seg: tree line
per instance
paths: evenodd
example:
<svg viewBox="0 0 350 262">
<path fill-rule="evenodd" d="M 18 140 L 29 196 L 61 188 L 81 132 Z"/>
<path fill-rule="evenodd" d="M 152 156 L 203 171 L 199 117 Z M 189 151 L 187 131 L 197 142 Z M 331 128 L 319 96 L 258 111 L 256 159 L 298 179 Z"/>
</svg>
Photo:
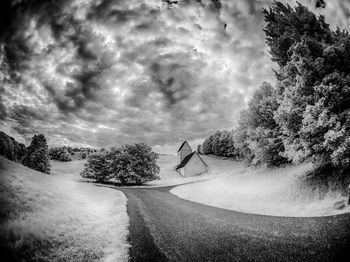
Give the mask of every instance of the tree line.
<svg viewBox="0 0 350 262">
<path fill-rule="evenodd" d="M 350 165 L 350 37 L 348 31 L 338 29 L 332 30 L 322 15 L 316 15 L 306 7 L 299 3 L 294 7 L 276 1 L 269 9 L 263 9 L 266 25 L 264 29 L 266 42 L 270 50 L 271 59 L 278 65 L 274 70 L 276 81 L 275 87 L 268 83 L 263 83 L 256 91 L 250 101 L 247 108 L 241 112 L 237 127 L 230 131 L 219 131 L 205 140 L 201 148 L 204 154 L 212 154 L 244 160 L 252 165 L 280 166 L 287 163 L 299 163 L 305 161 L 312 161 L 316 167 L 310 175 L 322 179 L 334 178 L 343 180 L 349 177 Z"/>
<path fill-rule="evenodd" d="M 51 166 L 49 156 L 49 151 L 47 143 L 45 136 L 41 134 L 33 136 L 31 143 L 27 148 L 24 144 L 18 142 L 12 137 L 3 132 L 0 132 L 0 155 L 12 161 L 19 162 L 25 166 L 26 166 L 37 171 L 49 174 Z"/>
<path fill-rule="evenodd" d="M 99 150 L 88 147 L 75 147 L 67 146 L 55 147 L 49 148 L 46 140 L 45 136 L 41 134 L 35 135 L 33 137 L 30 145 L 27 147 L 22 143 L 17 142 L 14 138 L 10 136 L 5 133 L 0 131 L 0 155 L 1 155 L 10 160 L 21 163 L 26 166 L 35 170 L 45 173 L 50 173 L 50 165 L 49 160 L 66 161 L 64 162 L 72 161 L 72 159 L 84 159 L 93 153 L 95 153 Z"/>
<path fill-rule="evenodd" d="M 50 159 L 59 161 L 68 162 L 73 160 L 74 159 L 86 159 L 90 154 L 98 152 L 98 151 L 99 150 L 88 147 L 80 147 L 63 146 L 59 147 L 53 147 L 49 149 L 49 155 Z M 103 150 L 105 149 L 100 149 Z"/>
<path fill-rule="evenodd" d="M 158 179 L 159 168 L 157 164 L 158 154 L 152 151 L 151 147 L 143 143 L 131 145 L 125 145 L 119 148 L 113 147 L 107 150 L 103 148 L 99 150 L 87 147 L 72 147 L 68 146 L 58 147 L 53 147 L 49 149 L 45 136 L 41 134 L 33 136 L 31 143 L 27 148 L 23 143 L 18 143 L 14 138 L 9 136 L 3 132 L 0 132 L 0 154 L 10 160 L 18 162 L 30 168 L 43 173 L 49 174 L 51 169 L 50 160 L 55 160 L 67 162 L 73 159 L 88 159 L 80 175 L 85 178 L 92 179 L 100 183 L 106 183 L 112 181 L 121 184 L 141 184 L 150 180 Z"/>
</svg>

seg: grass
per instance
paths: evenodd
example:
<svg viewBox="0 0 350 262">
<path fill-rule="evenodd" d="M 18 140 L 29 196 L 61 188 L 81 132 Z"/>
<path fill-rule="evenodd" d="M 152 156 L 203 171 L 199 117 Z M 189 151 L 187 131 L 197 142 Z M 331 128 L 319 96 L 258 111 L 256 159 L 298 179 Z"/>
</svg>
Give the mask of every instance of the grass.
<svg viewBox="0 0 350 262">
<path fill-rule="evenodd" d="M 288 166 L 281 168 L 261 168 L 245 167 L 241 163 L 208 156 L 202 158 L 207 162 L 209 169 L 207 176 L 207 181 L 180 186 L 171 190 L 172 193 L 182 198 L 197 202 L 222 208 L 249 213 L 278 216 L 306 217 L 311 216 L 326 216 L 339 214 L 350 211 L 350 207 L 340 210 L 334 208 L 334 203 L 345 200 L 342 190 L 335 190 L 311 187 L 305 182 L 305 178 L 310 170 L 312 169 L 312 165 L 307 163 L 300 165 L 292 166 Z"/>
<path fill-rule="evenodd" d="M 0 243 L 1 257 L 9 261 L 98 261 L 103 260 L 126 261 L 128 256 L 127 230 L 128 220 L 126 209 L 126 200 L 123 194 L 118 191 L 109 188 L 97 187 L 91 184 L 83 183 L 78 174 L 83 165 L 84 161 L 74 161 L 66 163 L 58 162 L 52 162 L 52 175 L 43 174 L 27 168 L 0 157 L 0 223 Z"/>
</svg>

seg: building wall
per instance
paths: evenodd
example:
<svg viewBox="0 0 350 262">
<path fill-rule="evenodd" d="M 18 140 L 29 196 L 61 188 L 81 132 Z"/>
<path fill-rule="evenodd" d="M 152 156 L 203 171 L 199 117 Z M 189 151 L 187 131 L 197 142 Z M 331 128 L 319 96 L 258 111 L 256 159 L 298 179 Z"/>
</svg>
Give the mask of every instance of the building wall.
<svg viewBox="0 0 350 262">
<path fill-rule="evenodd" d="M 192 152 L 191 148 L 187 145 L 187 142 L 183 147 L 178 153 L 178 158 L 179 164 L 181 163 L 184 158 L 188 155 L 192 153 Z"/>
<path fill-rule="evenodd" d="M 207 172 L 207 168 L 197 154 L 194 154 L 191 159 L 184 168 L 185 168 L 185 175 L 186 177 L 198 175 L 202 173 Z"/>
<path fill-rule="evenodd" d="M 181 168 L 177 171 L 183 176 L 185 176 L 185 167 Z"/>
</svg>

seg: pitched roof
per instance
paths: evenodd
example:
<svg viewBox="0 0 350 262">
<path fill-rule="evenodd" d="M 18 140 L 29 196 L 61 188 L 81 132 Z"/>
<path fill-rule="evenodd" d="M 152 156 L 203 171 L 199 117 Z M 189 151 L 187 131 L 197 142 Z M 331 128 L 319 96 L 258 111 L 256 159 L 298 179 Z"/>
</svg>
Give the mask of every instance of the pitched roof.
<svg viewBox="0 0 350 262">
<path fill-rule="evenodd" d="M 204 165 L 208 167 L 208 166 L 197 152 L 196 151 L 197 155 L 203 163 Z"/>
<path fill-rule="evenodd" d="M 196 152 L 192 152 L 192 153 L 186 156 L 182 161 L 176 168 L 176 170 L 185 166 L 186 166 L 186 165 L 192 157 Z"/>
<path fill-rule="evenodd" d="M 179 152 L 186 143 L 190 149 L 191 149 L 191 148 L 188 143 L 187 141 L 184 141 L 181 145 L 177 152 Z"/>
<path fill-rule="evenodd" d="M 194 152 L 193 152 L 185 157 L 181 163 L 176 167 L 176 170 L 181 168 L 187 165 L 187 164 L 190 160 L 194 154 L 198 154 L 197 155 L 201 161 L 202 161 L 205 166 L 207 166 L 207 165 L 195 150 Z"/>
</svg>

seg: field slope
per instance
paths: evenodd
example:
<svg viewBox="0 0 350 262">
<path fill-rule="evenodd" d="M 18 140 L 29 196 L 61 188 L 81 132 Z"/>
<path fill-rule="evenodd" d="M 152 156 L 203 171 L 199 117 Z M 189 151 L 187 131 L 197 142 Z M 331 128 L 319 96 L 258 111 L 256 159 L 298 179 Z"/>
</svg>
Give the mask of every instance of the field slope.
<svg viewBox="0 0 350 262">
<path fill-rule="evenodd" d="M 128 217 L 126 211 L 126 197 L 119 191 L 103 187 L 99 187 L 81 180 L 78 175 L 83 165 L 83 161 L 73 161 L 68 163 L 52 162 L 52 170 L 51 175 L 43 174 L 27 168 L 19 164 L 0 157 L 0 249 L 2 258 L 6 257 L 7 261 L 120 261 L 127 261 L 128 251 L 127 235 Z"/>
<path fill-rule="evenodd" d="M 209 156 L 204 156 L 205 161 L 209 164 L 209 173 L 203 175 L 211 178 L 206 181 L 179 186 L 171 190 L 172 193 L 181 198 L 204 204 L 226 209 L 249 213 L 278 216 L 302 217 L 335 215 L 350 212 L 350 206 L 340 210 L 334 208 L 334 203 L 341 201 L 346 201 L 346 197 L 342 192 L 338 191 L 324 190 L 320 188 L 312 188 L 305 183 L 304 179 L 306 172 L 312 168 L 311 164 L 305 164 L 274 169 L 264 168 L 257 169 L 249 167 L 245 167 L 241 164 L 233 161 L 221 159 Z"/>
</svg>

